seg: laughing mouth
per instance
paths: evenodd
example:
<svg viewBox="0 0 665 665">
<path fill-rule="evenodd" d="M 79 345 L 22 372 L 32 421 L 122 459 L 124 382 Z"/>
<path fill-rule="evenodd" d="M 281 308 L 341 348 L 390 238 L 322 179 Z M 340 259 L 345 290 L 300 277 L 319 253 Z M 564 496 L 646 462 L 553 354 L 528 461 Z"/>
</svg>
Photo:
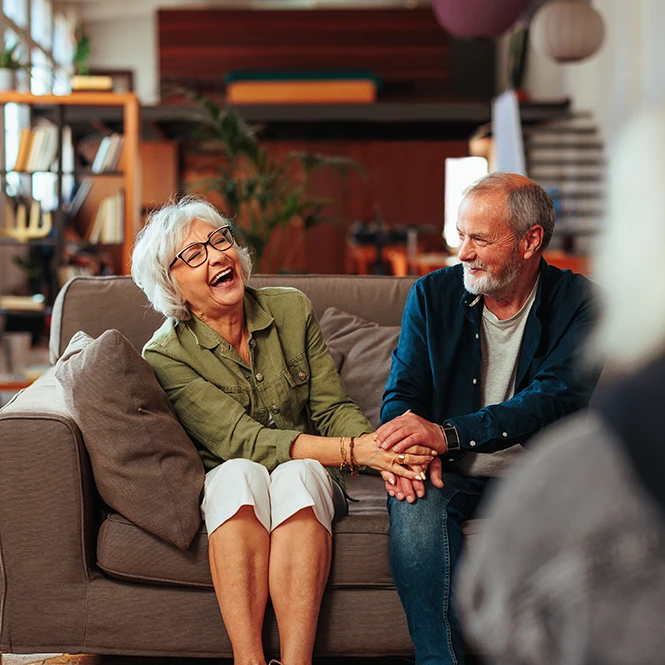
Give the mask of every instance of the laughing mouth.
<svg viewBox="0 0 665 665">
<path fill-rule="evenodd" d="M 230 267 L 219 272 L 214 276 L 210 282 L 210 286 L 214 287 L 219 285 L 225 283 L 232 281 L 234 275 L 233 271 L 234 270 Z"/>
</svg>

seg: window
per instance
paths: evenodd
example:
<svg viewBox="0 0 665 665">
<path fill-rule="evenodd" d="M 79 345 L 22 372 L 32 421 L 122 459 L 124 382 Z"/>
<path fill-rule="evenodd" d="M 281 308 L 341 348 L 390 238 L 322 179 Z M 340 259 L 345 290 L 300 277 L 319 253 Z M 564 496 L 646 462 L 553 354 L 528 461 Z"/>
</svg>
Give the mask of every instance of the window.
<svg viewBox="0 0 665 665">
<path fill-rule="evenodd" d="M 4 25 L 4 43 L 10 46 L 19 41 L 24 63 L 29 60 L 30 71 L 17 71 L 17 89 L 22 90 L 29 90 L 34 94 L 44 94 L 48 93 L 65 94 L 70 92 L 69 79 L 73 62 L 76 17 L 71 13 L 53 13 L 53 0 L 2 0 L 2 14 L 0 14 L 0 26 Z"/>
<path fill-rule="evenodd" d="M 52 46 L 52 34 L 53 28 L 52 7 L 51 0 L 31 0 L 31 22 L 30 30 L 32 39 L 38 44 L 48 51 Z"/>
<path fill-rule="evenodd" d="M 58 64 L 66 67 L 72 65 L 74 38 L 74 28 L 73 21 L 68 19 L 64 14 L 56 14 L 54 21 L 53 46 L 53 58 Z"/>
<path fill-rule="evenodd" d="M 3 0 L 2 5 L 4 14 L 15 23 L 18 27 L 25 27 L 27 24 L 27 0 Z"/>
<path fill-rule="evenodd" d="M 459 244 L 459 238 L 457 230 L 457 214 L 459 206 L 462 201 L 466 189 L 474 182 L 488 173 L 488 161 L 483 157 L 466 157 L 462 158 L 447 158 L 445 162 L 445 197 L 444 238 L 448 248 L 457 248 Z"/>
</svg>

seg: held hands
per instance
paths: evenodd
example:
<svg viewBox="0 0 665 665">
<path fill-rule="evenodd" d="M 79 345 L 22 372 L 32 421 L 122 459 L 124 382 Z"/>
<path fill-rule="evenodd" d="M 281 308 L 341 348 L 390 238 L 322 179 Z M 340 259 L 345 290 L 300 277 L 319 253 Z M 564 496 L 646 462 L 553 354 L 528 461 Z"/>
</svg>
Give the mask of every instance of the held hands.
<svg viewBox="0 0 665 665">
<path fill-rule="evenodd" d="M 381 426 L 376 433 L 381 449 L 391 449 L 399 454 L 413 445 L 419 446 L 426 445 L 437 453 L 429 466 L 430 480 L 435 487 L 443 488 L 442 473 L 442 464 L 438 454 L 446 453 L 447 447 L 444 435 L 440 427 L 413 413 L 409 410 L 404 414 Z M 388 494 L 400 500 L 406 499 L 409 503 L 425 496 L 424 474 L 419 478 L 412 480 L 402 477 L 396 478 L 390 474 L 382 473 Z"/>
<path fill-rule="evenodd" d="M 379 471 L 386 482 L 394 484 L 396 476 L 409 480 L 419 480 L 421 483 L 425 476 L 424 471 L 437 453 L 428 446 L 410 446 L 403 451 L 387 450 L 381 448 L 376 434 L 366 434 L 355 438 L 355 456 L 359 465 L 368 466 Z"/>
<path fill-rule="evenodd" d="M 422 418 L 409 410 L 402 415 L 381 426 L 376 433 L 381 449 L 391 449 L 395 452 L 401 453 L 412 446 L 425 446 L 435 450 L 437 454 L 443 454 L 448 450 L 442 430 L 438 425 Z"/>
</svg>

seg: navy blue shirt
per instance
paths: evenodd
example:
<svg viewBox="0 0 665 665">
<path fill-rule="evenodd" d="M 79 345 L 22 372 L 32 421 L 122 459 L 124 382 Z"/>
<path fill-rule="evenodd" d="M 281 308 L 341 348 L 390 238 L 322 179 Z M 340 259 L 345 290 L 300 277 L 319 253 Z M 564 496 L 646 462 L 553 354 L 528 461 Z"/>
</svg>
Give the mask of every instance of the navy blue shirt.
<svg viewBox="0 0 665 665">
<path fill-rule="evenodd" d="M 583 369 L 581 363 L 583 343 L 596 321 L 591 282 L 583 276 L 556 268 L 541 260 L 540 277 L 535 300 L 528 316 L 519 356 L 514 396 L 510 400 L 481 408 L 481 354 L 480 331 L 484 298 L 467 293 L 463 285 L 463 269 L 461 265 L 432 272 L 415 282 L 406 301 L 398 346 L 393 353 L 391 371 L 383 397 L 381 420 L 385 423 L 402 414 L 408 409 L 432 422 L 442 424 L 448 421 L 457 428 L 462 449 L 477 452 L 494 452 L 526 441 L 548 424 L 587 406 L 601 370 Z"/>
</svg>

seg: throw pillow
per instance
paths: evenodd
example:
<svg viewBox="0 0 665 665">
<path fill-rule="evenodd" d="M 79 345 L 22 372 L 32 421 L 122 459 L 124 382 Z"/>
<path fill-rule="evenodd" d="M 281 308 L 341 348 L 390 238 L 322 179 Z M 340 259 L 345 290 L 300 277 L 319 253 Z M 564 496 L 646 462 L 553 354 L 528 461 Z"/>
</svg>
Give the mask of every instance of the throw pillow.
<svg viewBox="0 0 665 665">
<path fill-rule="evenodd" d="M 96 484 L 103 500 L 113 509 L 142 528 L 182 549 L 188 548 L 200 525 L 200 495 L 203 487 L 204 469 L 197 450 L 176 418 L 169 399 L 159 384 L 151 367 L 128 340 L 116 330 L 108 330 L 95 340 L 76 334 L 56 367 L 56 374 L 66 406 L 80 429 L 89 455 Z"/>
<path fill-rule="evenodd" d="M 400 326 L 382 326 L 335 308 L 329 308 L 324 311 L 320 321 L 321 329 L 338 371 L 352 400 L 359 406 L 373 426 L 378 428 L 380 421 L 380 410 L 384 388 L 390 372 L 392 351 L 397 346 L 400 330 Z"/>
</svg>

